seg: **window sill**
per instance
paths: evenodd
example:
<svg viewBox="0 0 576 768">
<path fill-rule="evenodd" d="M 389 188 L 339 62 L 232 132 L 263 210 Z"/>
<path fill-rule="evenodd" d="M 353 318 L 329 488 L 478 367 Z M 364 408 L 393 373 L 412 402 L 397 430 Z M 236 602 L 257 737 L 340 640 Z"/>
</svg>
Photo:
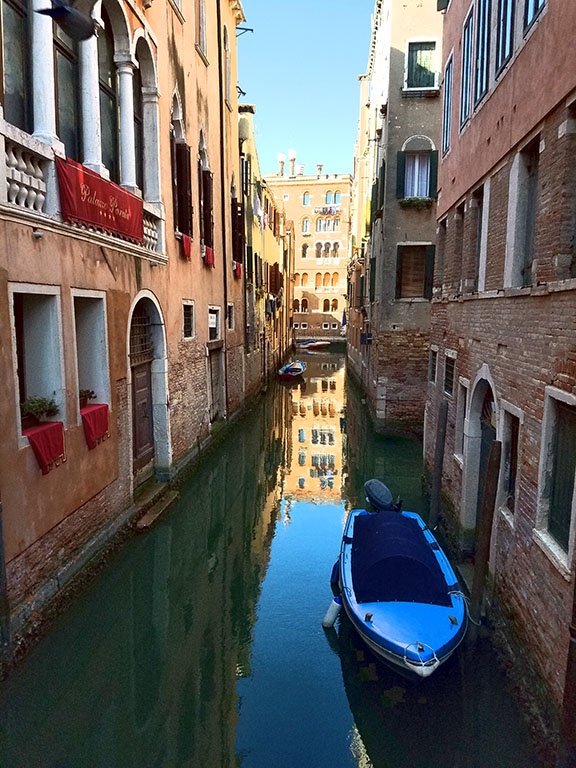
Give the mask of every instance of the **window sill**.
<svg viewBox="0 0 576 768">
<path fill-rule="evenodd" d="M 515 529 L 515 525 L 514 516 L 513 512 L 505 505 L 498 508 L 498 511 L 507 524 L 510 529 L 513 530 Z"/>
<path fill-rule="evenodd" d="M 231 113 L 233 112 L 233 108 L 228 98 L 225 99 L 225 104 L 228 109 Z"/>
<path fill-rule="evenodd" d="M 463 466 L 464 462 L 463 457 L 461 454 L 455 454 L 457 453 L 453 454 L 453 455 L 455 463 L 459 466 L 460 469 L 463 469 Z"/>
<path fill-rule="evenodd" d="M 202 50 L 198 44 L 195 44 L 195 47 L 196 51 L 202 60 L 204 64 L 208 67 L 209 66 L 209 62 L 205 52 Z"/>
<path fill-rule="evenodd" d="M 179 8 L 177 3 L 173 0 L 169 0 L 169 3 L 178 19 L 183 25 L 185 22 L 185 18 L 180 8 Z"/>
<path fill-rule="evenodd" d="M 223 347 L 224 343 L 222 339 L 217 339 L 209 341 L 206 342 L 206 346 L 208 351 L 213 351 L 224 348 Z"/>
<path fill-rule="evenodd" d="M 401 89 L 401 94 L 402 98 L 437 98 L 440 93 L 440 88 L 436 87 L 422 88 L 413 88 L 405 87 Z"/>
<path fill-rule="evenodd" d="M 533 540 L 556 568 L 565 580 L 569 582 L 571 579 L 571 574 L 569 566 L 569 559 L 568 555 L 550 535 L 547 531 L 542 531 L 537 529 L 533 529 Z"/>
<path fill-rule="evenodd" d="M 399 205 L 404 208 L 413 208 L 418 210 L 425 209 L 430 209 L 434 203 L 434 199 L 426 196 L 427 197 L 410 197 L 402 198 L 398 200 Z"/>
</svg>

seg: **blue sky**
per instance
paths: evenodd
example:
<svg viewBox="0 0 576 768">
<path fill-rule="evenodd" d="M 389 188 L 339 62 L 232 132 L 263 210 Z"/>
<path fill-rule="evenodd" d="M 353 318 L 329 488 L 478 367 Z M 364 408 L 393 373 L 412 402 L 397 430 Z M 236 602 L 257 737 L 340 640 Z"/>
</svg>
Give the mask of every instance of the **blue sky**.
<svg viewBox="0 0 576 768">
<path fill-rule="evenodd" d="M 271 173 L 277 170 L 277 153 L 295 149 L 297 153 L 296 162 L 305 164 L 305 173 L 316 173 L 316 163 L 323 163 L 323 173 L 352 173 L 353 155 L 359 108 L 359 75 L 365 73 L 368 57 L 374 0 L 289 0 L 285 2 L 270 0 L 241 0 L 247 21 L 242 26 L 253 28 L 254 32 L 248 32 L 238 37 L 238 84 L 247 95 L 240 95 L 240 102 L 256 105 L 255 124 L 259 159 L 262 173 Z"/>
</svg>

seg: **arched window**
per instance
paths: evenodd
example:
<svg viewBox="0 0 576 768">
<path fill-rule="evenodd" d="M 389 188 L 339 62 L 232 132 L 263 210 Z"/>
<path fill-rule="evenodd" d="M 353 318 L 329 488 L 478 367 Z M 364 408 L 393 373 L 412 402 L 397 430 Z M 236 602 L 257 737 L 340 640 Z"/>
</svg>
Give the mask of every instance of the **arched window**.
<svg viewBox="0 0 576 768">
<path fill-rule="evenodd" d="M 301 277 L 299 273 L 295 273 L 294 278 L 294 285 L 296 286 L 300 286 Z"/>
<path fill-rule="evenodd" d="M 323 303 L 323 310 L 324 312 L 328 312 L 330 309 L 330 301 L 329 299 L 325 299 Z"/>
<path fill-rule="evenodd" d="M 340 245 L 338 242 L 334 242 L 333 245 L 333 254 L 334 258 L 338 258 L 339 254 L 339 249 Z"/>
<path fill-rule="evenodd" d="M 303 244 L 302 249 L 302 256 L 301 256 L 303 259 L 307 258 L 307 251 L 309 247 L 310 246 L 306 243 L 307 244 Z"/>
<path fill-rule="evenodd" d="M 303 298 L 301 304 L 301 311 L 304 313 L 308 312 L 308 300 L 305 298 Z"/>
<path fill-rule="evenodd" d="M 340 229 L 340 219 L 337 218 L 333 220 L 333 231 L 339 231 Z"/>
<path fill-rule="evenodd" d="M 118 89 L 116 65 L 114 61 L 114 42 L 111 21 L 103 5 L 100 13 L 105 27 L 100 30 L 97 38 L 99 82 L 100 112 L 102 151 L 102 159 L 103 163 L 110 173 L 110 177 L 114 182 L 119 183 L 120 179 L 118 120 Z"/>
<path fill-rule="evenodd" d="M 224 39 L 225 65 L 225 97 L 227 102 L 230 103 L 231 99 L 231 68 L 230 47 L 227 27 L 224 25 L 223 39 Z"/>
<path fill-rule="evenodd" d="M 308 218 L 304 218 L 302 222 L 302 233 L 309 233 L 309 225 L 310 223 Z"/>
<path fill-rule="evenodd" d="M 324 246 L 324 255 L 326 258 L 329 257 L 330 247 L 330 242 L 326 242 Z"/>
<path fill-rule="evenodd" d="M 339 283 L 339 275 L 336 271 L 332 276 L 332 285 L 333 287 L 337 287 Z"/>
<path fill-rule="evenodd" d="M 331 311 L 333 312 L 338 310 L 338 301 L 337 299 L 333 299 L 331 305 Z"/>
<path fill-rule="evenodd" d="M 329 272 L 328 274 L 328 272 L 324 274 L 323 283 L 324 287 L 326 287 L 330 286 L 331 277 Z"/>
<path fill-rule="evenodd" d="M 308 285 L 308 273 L 303 273 L 302 275 L 302 279 L 301 281 L 302 287 L 304 287 Z"/>
<path fill-rule="evenodd" d="M 293 311 L 298 312 L 300 311 L 300 302 L 298 299 L 294 299 L 293 302 Z"/>
<path fill-rule="evenodd" d="M 31 23 L 28 12 L 29 3 L 25 2 L 12 3 L 2 2 L 3 31 L 4 41 L 3 82 L 3 97 L 4 117 L 7 121 L 25 131 L 31 133 L 33 129 L 32 124 L 31 103 L 32 81 L 31 74 L 28 70 L 31 63 Z M 10 51 L 8 55 L 8 46 Z"/>
<path fill-rule="evenodd" d="M 67 156 L 80 162 L 81 156 L 80 105 L 79 101 L 80 87 L 80 79 L 78 56 L 78 44 L 66 35 L 58 25 L 54 24 L 55 77 L 56 85 L 56 122 L 57 134 L 65 146 Z M 3 2 L 3 13 L 8 17 L 14 12 L 11 5 Z M 19 47 L 15 46 L 12 57 Z"/>
<path fill-rule="evenodd" d="M 324 230 L 324 221 L 321 217 L 316 220 L 316 232 L 323 232 Z"/>
<path fill-rule="evenodd" d="M 158 148 L 159 142 L 158 93 L 156 71 L 149 41 L 143 36 L 138 39 L 136 46 L 136 59 L 139 67 L 134 71 L 133 88 L 134 86 L 135 156 L 136 167 L 135 171 L 137 183 L 141 190 L 144 200 L 157 203 L 160 199 L 160 160 Z M 184 137 L 183 126 L 180 126 L 180 138 Z M 181 118 L 181 110 L 178 105 L 177 113 Z M 122 177 L 126 167 L 122 166 Z M 142 127 L 146 125 L 146 132 Z"/>
<path fill-rule="evenodd" d="M 322 286 L 322 277 L 321 273 L 316 273 L 315 280 L 315 287 L 316 289 Z"/>
<path fill-rule="evenodd" d="M 310 196 L 309 192 L 304 192 L 303 195 L 302 200 L 302 204 L 306 206 L 308 206 L 310 203 Z"/>
<path fill-rule="evenodd" d="M 205 0 L 196 0 L 195 4 L 196 16 L 196 44 L 203 54 L 206 55 L 206 33 L 205 10 Z"/>
<path fill-rule="evenodd" d="M 326 205 L 330 205 L 332 204 L 333 196 L 331 191 L 327 191 L 326 194 Z"/>
<path fill-rule="evenodd" d="M 315 246 L 316 254 L 316 258 L 321 258 L 322 254 L 322 244 L 321 242 L 317 242 Z"/>
<path fill-rule="evenodd" d="M 340 204 L 341 200 L 341 195 L 340 191 L 336 191 L 334 194 L 334 203 L 335 205 Z"/>
</svg>

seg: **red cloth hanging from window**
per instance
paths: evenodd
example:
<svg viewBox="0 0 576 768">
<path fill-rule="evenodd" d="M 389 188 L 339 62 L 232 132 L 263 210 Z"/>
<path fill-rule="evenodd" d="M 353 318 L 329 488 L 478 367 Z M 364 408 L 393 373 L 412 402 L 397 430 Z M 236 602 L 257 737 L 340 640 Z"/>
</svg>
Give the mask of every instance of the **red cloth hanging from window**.
<svg viewBox="0 0 576 768">
<path fill-rule="evenodd" d="M 215 262 L 214 249 L 209 246 L 205 246 L 205 255 L 204 257 L 205 265 L 215 267 Z"/>
<path fill-rule="evenodd" d="M 186 259 L 190 260 L 191 256 L 191 237 L 186 234 L 182 234 L 181 239 L 183 255 Z"/>
<path fill-rule="evenodd" d="M 66 461 L 66 457 L 64 449 L 64 443 L 63 422 L 46 422 L 30 428 L 23 430 L 23 435 L 27 437 L 43 474 L 47 474 L 56 466 Z"/>
<path fill-rule="evenodd" d="M 102 441 L 109 437 L 108 404 L 92 404 L 81 409 L 81 414 L 86 441 L 89 449 L 93 449 Z"/>
<path fill-rule="evenodd" d="M 234 276 L 237 278 L 241 278 L 242 274 L 242 264 L 238 262 L 233 262 L 233 268 Z"/>
</svg>

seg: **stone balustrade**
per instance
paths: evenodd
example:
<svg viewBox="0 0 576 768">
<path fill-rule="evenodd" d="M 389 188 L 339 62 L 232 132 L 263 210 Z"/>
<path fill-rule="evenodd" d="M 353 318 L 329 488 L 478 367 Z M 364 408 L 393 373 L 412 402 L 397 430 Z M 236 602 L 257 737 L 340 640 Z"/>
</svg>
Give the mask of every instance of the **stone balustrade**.
<svg viewBox="0 0 576 768">
<path fill-rule="evenodd" d="M 47 176 L 50 160 L 33 149 L 6 137 L 5 142 L 5 166 L 6 200 L 9 204 L 32 211 L 43 213 L 45 209 L 47 193 Z"/>
</svg>

